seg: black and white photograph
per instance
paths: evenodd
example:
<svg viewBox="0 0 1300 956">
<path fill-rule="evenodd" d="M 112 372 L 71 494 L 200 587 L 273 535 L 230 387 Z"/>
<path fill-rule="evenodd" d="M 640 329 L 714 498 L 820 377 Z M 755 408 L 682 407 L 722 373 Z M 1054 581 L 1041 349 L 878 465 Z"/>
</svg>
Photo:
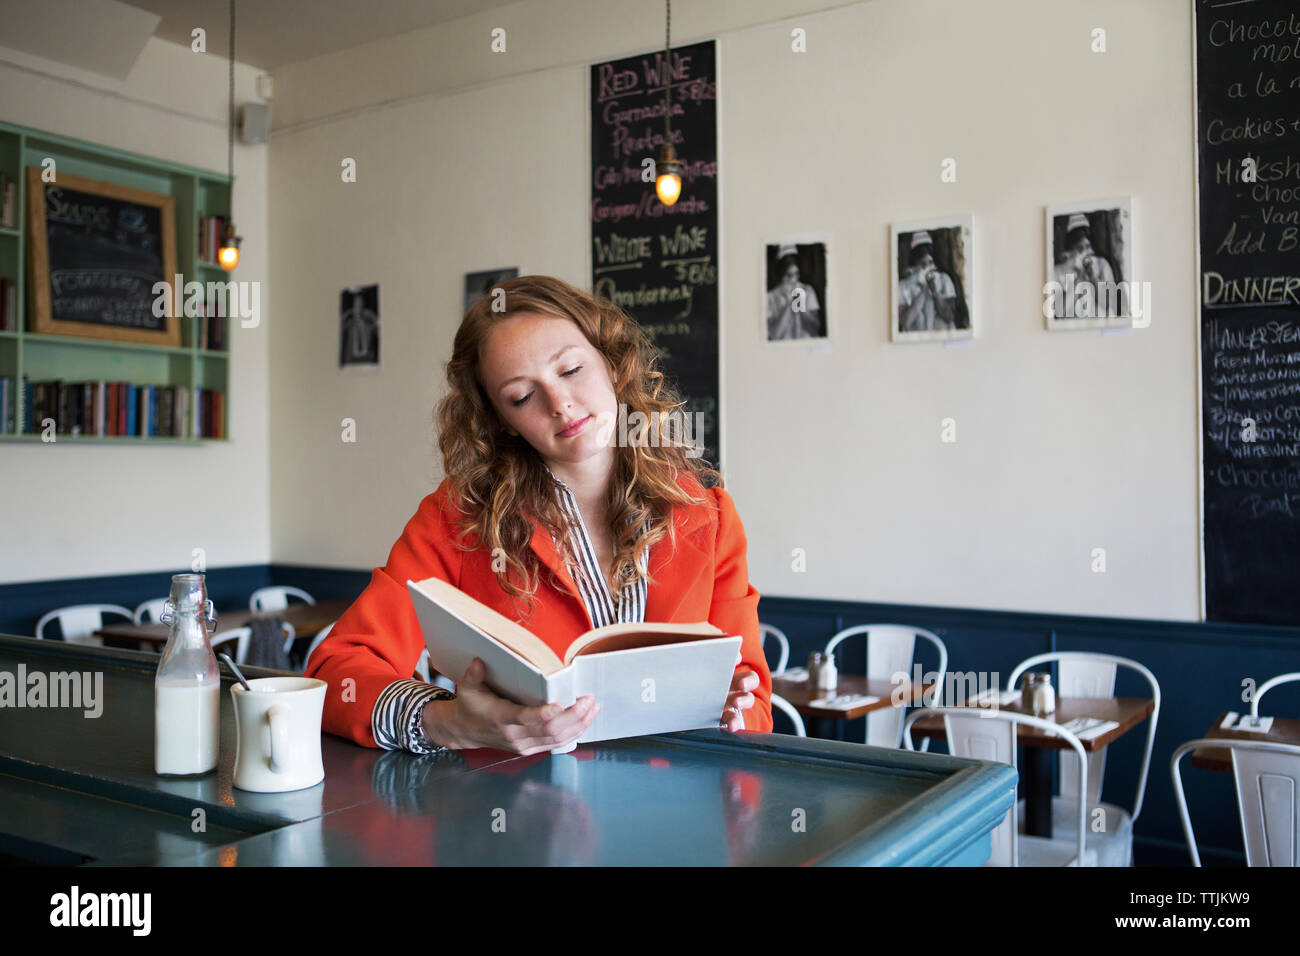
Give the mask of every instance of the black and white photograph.
<svg viewBox="0 0 1300 956">
<path fill-rule="evenodd" d="M 769 343 L 828 338 L 827 296 L 829 236 L 798 236 L 767 243 L 765 251 L 765 276 L 764 309 L 766 339 Z"/>
<path fill-rule="evenodd" d="M 973 338 L 974 330 L 970 305 L 972 248 L 972 218 L 968 216 L 893 224 L 891 228 L 891 247 L 894 251 L 892 274 L 892 339 L 896 342 Z"/>
<path fill-rule="evenodd" d="M 379 366 L 379 286 L 374 284 L 366 286 L 345 287 L 340 294 L 340 367 L 357 366 Z"/>
<path fill-rule="evenodd" d="M 1133 283 L 1132 199 L 1124 198 L 1048 206 L 1046 214 L 1047 267 L 1043 309 L 1049 331 L 1131 325 L 1134 317 Z"/>
<path fill-rule="evenodd" d="M 516 278 L 519 274 L 518 268 L 513 267 L 480 271 L 465 274 L 465 282 L 462 307 L 466 312 L 476 300 L 488 292 L 499 283 L 509 279 Z"/>
</svg>

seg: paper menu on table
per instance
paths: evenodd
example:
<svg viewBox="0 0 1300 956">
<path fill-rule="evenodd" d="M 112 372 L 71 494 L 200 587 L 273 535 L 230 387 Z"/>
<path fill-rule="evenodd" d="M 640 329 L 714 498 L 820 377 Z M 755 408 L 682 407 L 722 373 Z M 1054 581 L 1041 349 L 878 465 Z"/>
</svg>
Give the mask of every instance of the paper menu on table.
<svg viewBox="0 0 1300 956">
<path fill-rule="evenodd" d="M 1059 725 L 1064 729 L 1070 732 L 1082 741 L 1098 737 L 1110 732 L 1119 726 L 1118 721 L 1108 721 L 1097 718 L 1081 717 Z"/>
<path fill-rule="evenodd" d="M 1220 729 L 1238 732 L 1268 734 L 1274 722 L 1274 717 L 1252 717 L 1248 715 L 1239 716 L 1234 712 L 1230 712 L 1220 724 Z"/>
<path fill-rule="evenodd" d="M 992 688 L 981 692 L 974 697 L 966 700 L 966 706 L 974 705 L 979 706 L 997 706 L 1002 707 L 1019 702 L 1022 698 L 1022 692 L 1018 690 L 1011 690 L 1003 691 L 996 688 Z"/>
<path fill-rule="evenodd" d="M 822 698 L 814 700 L 810 700 L 808 706 L 829 709 L 849 711 L 859 706 L 872 704 L 877 702 L 881 699 L 877 696 L 853 694 L 845 694 L 836 696 Z"/>
</svg>

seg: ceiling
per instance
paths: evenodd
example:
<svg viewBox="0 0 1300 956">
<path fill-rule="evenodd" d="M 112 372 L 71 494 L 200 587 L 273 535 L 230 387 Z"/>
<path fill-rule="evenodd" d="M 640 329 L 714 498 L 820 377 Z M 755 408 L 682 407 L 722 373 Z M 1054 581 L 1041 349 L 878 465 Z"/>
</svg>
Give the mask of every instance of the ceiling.
<svg viewBox="0 0 1300 956">
<path fill-rule="evenodd" d="M 236 0 L 236 60 L 269 71 L 284 64 L 307 59 L 514 3 L 518 0 Z M 204 27 L 209 54 L 228 50 L 229 0 L 124 0 L 130 6 L 161 16 L 153 36 L 189 46 L 193 28 Z"/>
</svg>

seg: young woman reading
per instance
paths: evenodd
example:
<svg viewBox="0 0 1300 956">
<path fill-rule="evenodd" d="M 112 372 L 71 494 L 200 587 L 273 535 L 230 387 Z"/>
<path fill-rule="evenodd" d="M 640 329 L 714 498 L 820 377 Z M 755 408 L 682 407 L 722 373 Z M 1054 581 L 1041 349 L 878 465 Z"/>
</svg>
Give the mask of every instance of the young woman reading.
<svg viewBox="0 0 1300 956">
<path fill-rule="evenodd" d="M 457 333 L 447 371 L 450 389 L 436 410 L 446 479 L 423 502 L 371 582 L 313 654 L 306 673 L 329 682 L 323 729 L 368 746 L 424 752 L 490 747 L 528 755 L 572 743 L 590 725 L 602 702 L 584 696 L 571 706 L 526 707 L 499 697 L 484 685 L 483 663 L 476 658 L 454 692 L 410 678 L 425 647 L 405 582 L 436 576 L 520 623 L 562 656 L 571 642 L 592 628 L 619 622 L 709 622 L 744 640 L 719 725 L 730 730 L 771 731 L 771 677 L 761 650 L 756 591 L 748 582 L 744 528 L 716 470 L 705 466 L 679 438 L 618 426 L 620 408 L 660 423 L 682 414 L 677 396 L 665 385 L 650 342 L 638 325 L 617 307 L 552 277 L 528 276 L 502 282 L 468 309 Z"/>
</svg>

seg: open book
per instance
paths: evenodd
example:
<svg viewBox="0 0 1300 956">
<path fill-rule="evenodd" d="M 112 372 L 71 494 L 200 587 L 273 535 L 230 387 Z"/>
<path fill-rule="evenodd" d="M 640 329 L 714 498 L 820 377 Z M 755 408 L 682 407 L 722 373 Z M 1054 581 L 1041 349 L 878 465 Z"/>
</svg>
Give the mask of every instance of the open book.
<svg viewBox="0 0 1300 956">
<path fill-rule="evenodd" d="M 474 657 L 480 657 L 486 668 L 485 684 L 498 695 L 529 706 L 556 702 L 568 708 L 580 697 L 591 693 L 602 709 L 577 743 L 719 726 L 743 638 L 727 635 L 710 623 L 621 623 L 594 629 L 574 641 L 561 659 L 545 642 L 516 623 L 439 578 L 406 582 L 435 669 L 450 679 L 460 680 Z"/>
</svg>

